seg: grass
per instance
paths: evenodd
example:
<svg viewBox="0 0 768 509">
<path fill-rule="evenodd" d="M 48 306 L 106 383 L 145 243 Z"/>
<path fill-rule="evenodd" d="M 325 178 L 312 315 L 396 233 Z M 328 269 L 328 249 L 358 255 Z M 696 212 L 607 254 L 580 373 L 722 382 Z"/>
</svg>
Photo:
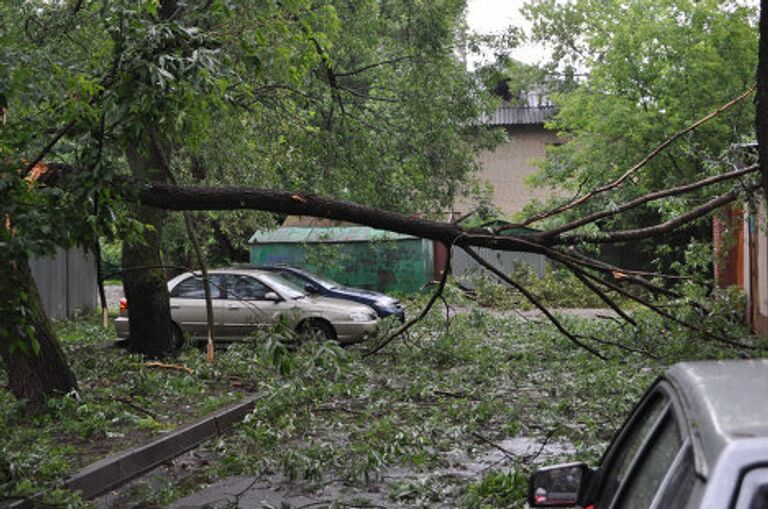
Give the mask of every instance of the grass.
<svg viewBox="0 0 768 509">
<path fill-rule="evenodd" d="M 215 365 L 207 364 L 204 351 L 186 348 L 176 362 L 192 368 L 193 374 L 145 368 L 139 358 L 120 350 L 102 348 L 99 344 L 114 337 L 91 320 L 59 323 L 59 334 L 80 381 L 80 393 L 52 401 L 44 415 L 30 418 L 6 392 L 0 390 L 0 426 L 6 439 L 0 449 L 0 494 L 27 494 L 45 488 L 52 503 L 76 503 L 76 497 L 55 488 L 67 474 L 92 460 L 173 427 L 237 399 L 246 391 L 261 395 L 253 412 L 230 435 L 200 448 L 197 457 L 204 459 L 185 471 L 171 471 L 149 485 L 136 484 L 128 494 L 137 505 L 162 506 L 219 479 L 241 474 L 290 484 L 300 491 L 355 503 L 408 507 L 521 507 L 527 478 L 538 460 L 533 452 L 516 452 L 474 470 L 467 466 L 495 450 L 492 445 L 517 436 L 543 443 L 568 445 L 546 461 L 594 461 L 644 390 L 668 364 L 683 359 L 736 357 L 742 353 L 701 339 L 637 311 L 638 330 L 609 320 L 590 320 L 562 317 L 570 328 L 585 337 L 603 338 L 646 352 L 648 356 L 600 343 L 595 344 L 610 358 L 604 362 L 569 342 L 545 322 L 523 322 L 513 313 L 489 313 L 474 306 L 446 323 L 443 310 L 436 308 L 406 339 L 396 341 L 381 354 L 365 358 L 364 347 L 342 349 L 333 343 L 312 343 L 292 351 L 273 336 L 219 350 Z M 459 296 L 447 293 L 450 301 L 466 306 Z M 765 344 L 760 344 L 756 355 L 765 354 Z"/>
</svg>

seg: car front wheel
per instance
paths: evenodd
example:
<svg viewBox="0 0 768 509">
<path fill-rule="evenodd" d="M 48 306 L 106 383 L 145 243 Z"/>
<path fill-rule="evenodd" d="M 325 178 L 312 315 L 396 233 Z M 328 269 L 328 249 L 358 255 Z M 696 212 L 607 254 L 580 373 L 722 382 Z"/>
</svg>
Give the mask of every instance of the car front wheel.
<svg viewBox="0 0 768 509">
<path fill-rule="evenodd" d="M 319 340 L 323 341 L 336 339 L 336 333 L 330 323 L 320 319 L 309 319 L 301 323 L 297 329 L 297 331 L 301 341 L 308 341 Z"/>
</svg>

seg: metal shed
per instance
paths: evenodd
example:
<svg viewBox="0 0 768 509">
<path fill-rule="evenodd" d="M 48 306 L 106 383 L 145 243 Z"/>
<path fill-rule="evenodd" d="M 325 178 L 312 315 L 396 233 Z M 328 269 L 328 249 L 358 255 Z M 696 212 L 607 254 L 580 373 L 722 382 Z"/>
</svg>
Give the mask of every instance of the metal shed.
<svg viewBox="0 0 768 509">
<path fill-rule="evenodd" d="M 70 317 L 75 317 L 94 310 L 97 305 L 97 281 L 96 268 L 93 255 L 81 248 L 63 249 L 58 247 L 54 255 L 46 257 L 37 257 L 30 259 L 29 265 L 36 283 L 46 312 L 49 317 L 55 319 L 64 319 Z"/>
<path fill-rule="evenodd" d="M 488 248 L 474 248 L 479 256 L 504 273 L 511 274 L 518 264 L 528 265 L 540 278 L 545 275 L 547 263 L 546 257 L 542 254 L 522 252 L 496 250 Z M 469 288 L 476 288 L 477 278 L 485 275 L 502 284 L 501 279 L 486 270 L 463 250 L 454 248 L 452 252 L 451 265 L 452 274 L 465 286 Z M 536 231 L 528 228 L 509 227 L 499 233 L 509 235 L 517 235 Z M 497 228 L 506 224 L 501 221 L 490 221 L 479 226 L 487 228 Z"/>
<path fill-rule="evenodd" d="M 432 241 L 362 226 L 297 227 L 282 227 L 273 231 L 258 231 L 250 239 L 250 262 L 255 265 L 282 264 L 304 268 L 333 279 L 346 285 L 385 292 L 393 291 L 408 292 L 417 291 L 433 278 L 434 253 Z"/>
</svg>

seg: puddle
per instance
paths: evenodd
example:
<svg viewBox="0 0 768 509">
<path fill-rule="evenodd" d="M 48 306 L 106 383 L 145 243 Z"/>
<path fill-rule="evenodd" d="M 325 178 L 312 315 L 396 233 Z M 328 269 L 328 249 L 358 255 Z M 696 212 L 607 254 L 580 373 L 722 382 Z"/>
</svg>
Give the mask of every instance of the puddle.
<svg viewBox="0 0 768 509">
<path fill-rule="evenodd" d="M 318 483 L 299 481 L 289 482 L 282 476 L 276 475 L 268 478 L 236 477 L 225 479 L 200 492 L 182 499 L 170 506 L 174 509 L 188 509 L 205 507 L 218 508 L 260 508 L 264 507 L 285 508 L 328 508 L 335 502 L 341 507 L 368 507 L 389 508 L 420 507 L 453 508 L 464 493 L 467 484 L 480 480 L 486 472 L 495 469 L 504 469 L 510 462 L 517 463 L 542 464 L 575 453 L 575 448 L 568 441 L 550 440 L 543 444 L 541 440 L 525 437 L 514 437 L 495 443 L 496 447 L 484 444 L 482 453 L 472 457 L 465 450 L 457 449 L 443 453 L 446 467 L 425 473 L 398 467 L 386 469 L 370 482 L 359 481 L 353 484 L 333 479 Z"/>
</svg>

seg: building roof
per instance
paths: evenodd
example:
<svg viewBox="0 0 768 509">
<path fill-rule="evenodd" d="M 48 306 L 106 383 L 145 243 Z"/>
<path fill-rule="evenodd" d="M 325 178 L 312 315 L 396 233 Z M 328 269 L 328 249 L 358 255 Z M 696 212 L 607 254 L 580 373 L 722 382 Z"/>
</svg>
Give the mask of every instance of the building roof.
<svg viewBox="0 0 768 509">
<path fill-rule="evenodd" d="M 505 102 L 491 115 L 484 115 L 481 121 L 484 125 L 497 126 L 534 125 L 541 125 L 546 121 L 553 117 L 557 111 L 556 107 L 552 105 L 534 106 L 516 106 Z"/>
<path fill-rule="evenodd" d="M 249 240 L 249 244 L 286 243 L 332 243 L 355 242 L 382 241 L 412 239 L 417 237 L 361 226 L 345 226 L 343 227 L 282 227 L 276 230 L 268 231 L 267 230 L 255 232 Z"/>
<path fill-rule="evenodd" d="M 691 362 L 675 364 L 665 376 L 676 389 L 682 401 L 697 447 L 708 465 L 713 465 L 724 448 L 735 441 L 747 438 L 768 437 L 768 359 Z"/>
</svg>

